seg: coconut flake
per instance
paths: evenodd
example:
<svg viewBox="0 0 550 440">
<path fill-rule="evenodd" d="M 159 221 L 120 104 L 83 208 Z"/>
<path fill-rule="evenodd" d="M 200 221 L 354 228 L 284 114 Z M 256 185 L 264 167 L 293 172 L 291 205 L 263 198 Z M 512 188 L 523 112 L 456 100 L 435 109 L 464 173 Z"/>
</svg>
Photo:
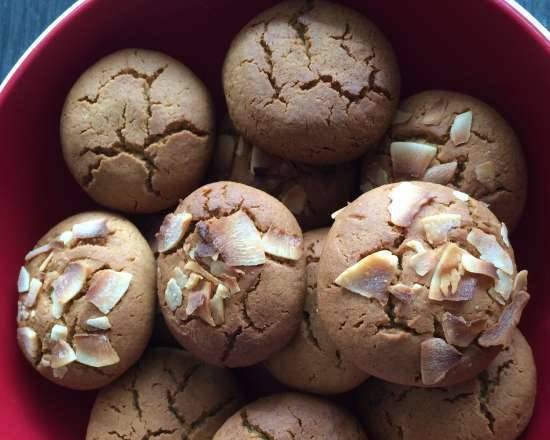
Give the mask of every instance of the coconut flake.
<svg viewBox="0 0 550 440">
<path fill-rule="evenodd" d="M 55 246 L 50 243 L 48 243 L 32 250 L 26 254 L 25 258 L 24 258 L 26 262 L 27 262 L 35 258 L 35 257 L 44 253 L 50 252 L 54 247 Z"/>
<path fill-rule="evenodd" d="M 495 185 L 496 173 L 495 164 L 491 161 L 486 161 L 476 166 L 475 171 L 476 178 L 480 183 L 489 188 L 491 188 Z"/>
<path fill-rule="evenodd" d="M 444 335 L 447 342 L 455 346 L 462 347 L 468 347 L 474 340 L 486 327 L 486 319 L 479 319 L 471 321 L 466 321 L 463 317 L 454 315 L 448 312 L 445 312 L 441 322 Z"/>
<path fill-rule="evenodd" d="M 412 118 L 413 114 L 409 112 L 403 111 L 398 109 L 396 112 L 392 121 L 392 125 L 396 125 L 405 123 L 409 121 Z"/>
<path fill-rule="evenodd" d="M 165 301 L 168 308 L 170 310 L 173 312 L 179 307 L 181 306 L 183 299 L 182 291 L 177 281 L 172 277 L 168 282 L 165 291 Z"/>
<path fill-rule="evenodd" d="M 112 309 L 121 299 L 127 291 L 130 285 L 133 275 L 127 272 L 119 272 L 109 269 L 99 271 L 94 274 L 90 282 L 90 286 L 86 294 L 86 299 L 97 307 L 103 314 L 108 314 Z"/>
<path fill-rule="evenodd" d="M 42 287 L 42 282 L 36 278 L 32 278 L 30 284 L 29 290 L 28 293 L 23 301 L 24 301 L 25 306 L 30 308 L 34 306 L 36 302 L 38 294 L 40 291 Z"/>
<path fill-rule="evenodd" d="M 425 125 L 439 125 L 443 117 L 447 107 L 447 101 L 444 97 L 440 97 L 426 110 L 422 119 L 422 123 Z"/>
<path fill-rule="evenodd" d="M 50 334 L 50 339 L 51 341 L 55 341 L 66 340 L 68 335 L 68 328 L 64 325 L 59 324 L 55 324 L 52 328 Z"/>
<path fill-rule="evenodd" d="M 63 247 L 69 247 L 73 245 L 76 240 L 76 238 L 72 230 L 67 230 L 63 232 L 56 238 L 57 242 L 63 245 Z"/>
<path fill-rule="evenodd" d="M 186 284 L 185 284 L 184 288 L 190 290 L 195 288 L 200 282 L 203 278 L 203 277 L 194 272 L 192 273 L 191 273 Z"/>
<path fill-rule="evenodd" d="M 491 263 L 477 258 L 464 250 L 461 261 L 463 267 L 466 271 L 471 273 L 484 275 L 493 279 L 497 281 L 497 270 L 493 264 Z"/>
<path fill-rule="evenodd" d="M 74 263 L 69 263 L 61 275 L 52 283 L 53 289 L 51 296 L 52 301 L 62 306 L 66 304 L 80 293 L 86 283 L 87 273 L 86 267 L 82 264 L 78 262 L 72 262 Z M 60 315 L 55 317 L 59 319 Z"/>
<path fill-rule="evenodd" d="M 179 288 L 182 289 L 186 287 L 184 286 L 188 283 L 189 276 L 183 272 L 180 268 L 180 267 L 176 266 L 174 269 L 173 273 L 174 277 L 173 278 L 176 282 Z"/>
<path fill-rule="evenodd" d="M 230 293 L 226 286 L 219 284 L 214 295 L 210 301 L 210 309 L 212 318 L 216 326 L 223 324 L 225 320 L 224 300 L 230 297 Z"/>
<path fill-rule="evenodd" d="M 471 130 L 473 115 L 472 111 L 468 111 L 463 113 L 456 115 L 451 126 L 450 131 L 450 138 L 453 143 L 458 146 L 467 142 L 470 138 L 471 134 Z"/>
<path fill-rule="evenodd" d="M 421 207 L 434 198 L 426 190 L 418 185 L 413 184 L 409 182 L 404 182 L 396 185 L 390 192 L 389 196 L 391 201 L 388 207 L 390 214 L 390 219 L 392 223 L 398 226 L 407 227 L 411 224 Z"/>
<path fill-rule="evenodd" d="M 72 225 L 72 232 L 75 239 L 87 239 L 104 237 L 108 235 L 109 231 L 106 218 L 99 218 Z"/>
<path fill-rule="evenodd" d="M 423 176 L 427 168 L 437 153 L 437 148 L 431 145 L 414 142 L 391 142 L 390 151 L 394 177 L 399 178 L 419 178 Z"/>
<path fill-rule="evenodd" d="M 215 284 L 216 285 L 224 283 L 215 276 L 210 273 L 205 269 L 201 265 L 194 261 L 189 261 L 185 264 L 184 269 L 198 274 L 203 278 Z"/>
<path fill-rule="evenodd" d="M 39 346 L 40 341 L 39 340 L 36 332 L 32 328 L 28 327 L 21 327 L 17 329 L 17 339 L 21 349 L 28 360 L 32 362 L 39 356 L 40 347 Z"/>
<path fill-rule="evenodd" d="M 434 385 L 443 380 L 448 372 L 462 360 L 462 353 L 452 346 L 440 338 L 431 338 L 421 342 L 420 351 L 421 376 L 423 385 Z"/>
<path fill-rule="evenodd" d="M 191 225 L 192 219 L 192 215 L 186 212 L 182 212 L 177 214 L 168 214 L 165 218 L 156 236 L 157 238 L 157 248 L 159 252 L 166 252 L 176 247 L 183 238 Z"/>
<path fill-rule="evenodd" d="M 448 243 L 442 253 L 439 261 L 434 271 L 430 285 L 429 294 L 429 299 L 439 301 L 449 299 L 453 299 L 454 295 L 457 291 L 461 277 L 460 268 L 461 257 L 463 251 L 454 243 Z"/>
<path fill-rule="evenodd" d="M 77 358 L 75 353 L 72 347 L 64 340 L 60 340 L 52 347 L 51 354 L 50 363 L 52 368 L 59 368 L 64 367 L 75 361 Z"/>
<path fill-rule="evenodd" d="M 423 243 L 418 240 L 408 240 L 408 241 L 404 243 L 404 246 L 409 248 L 413 250 L 418 254 L 420 254 L 426 252 L 427 250 Z"/>
<path fill-rule="evenodd" d="M 303 241 L 301 237 L 290 235 L 273 226 L 271 226 L 267 232 L 262 237 L 262 242 L 265 253 L 285 259 L 295 261 L 299 260 L 303 252 Z"/>
<path fill-rule="evenodd" d="M 76 355 L 76 359 L 79 363 L 96 368 L 100 368 L 118 363 L 120 359 L 117 353 L 112 346 L 107 336 L 103 334 L 75 334 L 73 338 L 73 342 Z"/>
<path fill-rule="evenodd" d="M 398 266 L 398 257 L 386 250 L 382 250 L 373 253 L 365 257 L 358 262 L 347 269 L 336 278 L 335 283 L 349 291 L 369 298 L 375 298 L 385 305 L 388 299 L 388 294 L 387 289 L 395 274 Z"/>
<path fill-rule="evenodd" d="M 39 267 L 39 272 L 44 272 L 49 264 L 53 257 L 53 251 L 51 251 L 43 261 Z"/>
<path fill-rule="evenodd" d="M 487 261 L 493 264 L 497 268 L 502 270 L 511 276 L 514 271 L 514 266 L 510 256 L 499 244 L 494 236 L 484 232 L 479 229 L 475 228 L 467 235 L 467 241 L 475 247 L 480 253 L 481 260 Z"/>
<path fill-rule="evenodd" d="M 528 279 L 528 272 L 525 270 L 523 270 L 518 273 L 517 274 L 514 280 L 514 283 L 513 288 L 515 292 L 523 291 L 527 291 Z"/>
<path fill-rule="evenodd" d="M 453 190 L 453 195 L 459 200 L 465 202 L 469 201 L 470 197 L 469 195 L 463 192 L 455 190 Z"/>
<path fill-rule="evenodd" d="M 18 277 L 17 284 L 18 293 L 24 293 L 28 291 L 30 287 L 30 275 L 28 271 L 25 266 L 22 266 L 19 273 Z"/>
<path fill-rule="evenodd" d="M 301 214 L 304 210 L 306 206 L 307 202 L 307 193 L 301 185 L 295 185 L 292 186 L 284 193 L 279 197 L 281 201 L 293 214 L 297 215 Z"/>
<path fill-rule="evenodd" d="M 438 245 L 447 241 L 447 236 L 450 230 L 461 226 L 461 217 L 459 214 L 443 213 L 422 218 L 421 222 L 424 228 L 428 242 L 433 245 Z"/>
<path fill-rule="evenodd" d="M 501 237 L 503 241 L 507 247 L 511 247 L 511 243 L 510 243 L 508 234 L 508 230 L 505 224 L 506 223 L 501 223 Z"/>
<path fill-rule="evenodd" d="M 419 253 L 418 253 L 410 258 L 409 261 L 410 266 L 414 269 L 417 274 L 422 277 L 426 275 L 434 269 L 438 262 L 437 256 L 437 252 L 433 250 L 429 250 Z"/>
<path fill-rule="evenodd" d="M 513 290 L 513 281 L 512 277 L 507 274 L 503 271 L 497 268 L 497 280 L 494 287 L 495 291 L 507 302 L 510 297 Z"/>
<path fill-rule="evenodd" d="M 389 293 L 394 296 L 400 301 L 406 303 L 410 303 L 414 300 L 415 290 L 411 287 L 401 283 L 397 283 L 399 284 L 389 286 L 388 289 Z"/>
<path fill-rule="evenodd" d="M 444 185 L 448 184 L 453 179 L 458 165 L 456 161 L 453 162 L 438 164 L 431 167 L 427 170 L 422 178 L 423 181 L 441 184 Z"/>
<path fill-rule="evenodd" d="M 212 296 L 213 286 L 209 281 L 204 281 L 199 289 L 191 292 L 188 296 L 188 301 L 186 307 L 186 315 L 195 315 L 208 324 L 215 327 L 215 323 L 212 317 L 210 306 L 210 299 Z"/>
<path fill-rule="evenodd" d="M 101 317 L 90 318 L 86 321 L 86 325 L 88 328 L 102 330 L 107 330 L 111 328 L 111 324 L 109 318 L 106 316 L 99 316 Z"/>
</svg>

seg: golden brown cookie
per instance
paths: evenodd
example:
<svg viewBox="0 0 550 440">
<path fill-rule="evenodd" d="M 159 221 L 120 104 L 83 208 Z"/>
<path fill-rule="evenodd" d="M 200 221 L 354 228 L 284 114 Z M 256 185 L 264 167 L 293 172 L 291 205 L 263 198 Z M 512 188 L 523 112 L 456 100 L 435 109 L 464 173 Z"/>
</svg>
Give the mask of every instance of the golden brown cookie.
<svg viewBox="0 0 550 440">
<path fill-rule="evenodd" d="M 254 145 L 277 156 L 299 162 L 321 165 L 349 161 L 358 157 L 381 138 L 391 121 L 399 98 L 400 80 L 398 68 L 392 48 L 380 30 L 364 16 L 342 5 L 325 1 L 290 0 L 279 4 L 251 20 L 234 39 L 225 60 L 223 71 L 223 84 L 230 117 L 241 134 Z"/>
<path fill-rule="evenodd" d="M 364 157 L 361 176 L 363 192 L 385 183 L 403 180 L 423 180 L 450 186 L 488 204 L 497 217 L 513 230 L 519 221 L 525 204 L 527 185 L 526 165 L 520 143 L 513 130 L 498 112 L 485 103 L 473 97 L 449 91 L 426 91 L 410 97 L 402 102 L 390 130 L 379 151 Z"/>
<path fill-rule="evenodd" d="M 330 215 L 354 198 L 357 178 L 357 162 L 351 162 L 330 166 L 316 167 L 293 162 L 274 156 L 259 149 L 245 140 L 234 128 L 230 122 L 226 120 L 217 139 L 217 143 L 211 169 L 211 180 L 227 180 L 240 182 L 262 190 L 281 200 L 296 217 L 301 226 L 306 229 L 329 225 L 332 221 Z"/>
<path fill-rule="evenodd" d="M 326 240 L 319 267 L 318 288 L 319 313 L 326 330 L 342 353 L 371 375 L 395 383 L 418 386 L 446 386 L 470 379 L 483 370 L 502 348 L 508 345 L 513 331 L 528 300 L 526 271 L 517 273 L 513 250 L 510 246 L 506 229 L 483 203 L 476 201 L 465 194 L 441 185 L 424 182 L 403 182 L 379 187 L 368 192 L 339 212 Z"/>
<path fill-rule="evenodd" d="M 202 364 L 180 349 L 158 348 L 149 352 L 136 366 L 117 381 L 101 391 L 97 397 L 90 418 L 87 430 L 86 440 L 98 440 L 122 438 L 129 440 L 151 439 L 156 437 L 169 439 L 210 440 L 217 430 L 242 404 L 241 394 L 231 374 L 228 370 Z"/>
<path fill-rule="evenodd" d="M 134 364 L 144 351 L 152 331 L 155 306 L 155 260 L 147 242 L 133 224 L 121 217 L 103 212 L 87 212 L 70 217 L 55 226 L 40 239 L 34 249 L 27 254 L 19 275 L 17 286 L 20 296 L 18 303 L 17 336 L 20 347 L 28 360 L 38 372 L 48 379 L 60 385 L 75 389 L 92 389 L 101 387 L 111 382 Z"/>
<path fill-rule="evenodd" d="M 456 439 L 487 440 L 513 440 L 519 437 L 527 425 L 532 415 L 536 392 L 536 369 L 531 349 L 525 339 L 517 329 L 513 334 L 512 344 L 495 358 L 488 368 L 472 381 L 446 388 L 427 389 L 406 387 L 371 379 L 360 390 L 360 414 L 371 439 L 376 440 L 421 440 L 441 438 L 452 440 Z"/>
<path fill-rule="evenodd" d="M 300 330 L 288 345 L 269 359 L 266 363 L 267 368 L 273 376 L 286 385 L 300 390 L 322 394 L 332 394 L 345 392 L 354 388 L 369 376 L 350 362 L 342 358 L 340 351 L 336 348 L 323 328 L 317 313 L 317 300 L 316 295 L 318 264 L 328 229 L 324 228 L 307 232 L 303 235 L 306 255 L 306 298 Z"/>
<path fill-rule="evenodd" d="M 258 400 L 246 406 L 228 419 L 216 433 L 212 440 L 242 440 L 265 439 L 284 440 L 293 439 L 338 440 L 366 440 L 366 436 L 357 419 L 329 401 L 303 394 L 293 393 L 285 393 L 272 395 Z"/>
<path fill-rule="evenodd" d="M 125 49 L 104 57 L 82 74 L 71 90 L 65 102 L 61 120 L 61 138 L 65 160 L 77 182 L 95 201 L 107 207 L 127 212 L 156 212 L 175 205 L 179 199 L 192 191 L 202 182 L 212 152 L 213 110 L 209 95 L 203 83 L 185 66 L 178 61 L 162 53 L 140 49 Z"/>
<path fill-rule="evenodd" d="M 174 212 L 166 216 L 158 235 L 158 292 L 160 304 L 167 326 L 178 341 L 193 354 L 208 363 L 233 367 L 252 365 L 264 360 L 285 345 L 292 337 L 300 322 L 304 299 L 305 267 L 302 233 L 293 215 L 281 202 L 260 190 L 233 182 L 217 182 L 199 188 L 182 201 Z"/>
</svg>

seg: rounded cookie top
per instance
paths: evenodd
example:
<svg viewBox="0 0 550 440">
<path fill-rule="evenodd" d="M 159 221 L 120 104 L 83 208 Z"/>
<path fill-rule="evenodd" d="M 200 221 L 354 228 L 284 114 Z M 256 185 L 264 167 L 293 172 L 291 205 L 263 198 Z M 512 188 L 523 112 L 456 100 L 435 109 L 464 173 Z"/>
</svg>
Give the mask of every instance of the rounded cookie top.
<svg viewBox="0 0 550 440">
<path fill-rule="evenodd" d="M 302 233 L 294 217 L 281 202 L 260 190 L 233 182 L 218 182 L 201 187 L 182 201 L 174 212 L 166 217 L 158 235 L 158 291 L 160 306 L 169 329 L 180 343 L 193 354 L 208 363 L 233 367 L 251 365 L 262 361 L 285 345 L 293 335 L 299 324 L 303 307 L 305 259 L 303 253 Z"/>
<path fill-rule="evenodd" d="M 306 229 L 325 226 L 331 223 L 330 215 L 354 198 L 358 168 L 356 161 L 330 166 L 314 167 L 283 159 L 263 151 L 246 141 L 235 129 L 227 119 L 217 139 L 217 143 L 211 169 L 211 179 L 216 180 L 228 180 L 243 183 L 265 191 L 282 201 L 296 217 L 301 226 Z"/>
<path fill-rule="evenodd" d="M 227 420 L 214 436 L 213 440 L 250 440 L 259 438 L 280 439 L 286 438 L 326 440 L 366 440 L 366 437 L 358 421 L 351 415 L 329 401 L 308 395 L 295 393 L 284 393 L 282 394 L 275 394 L 258 400 L 246 406 Z"/>
<path fill-rule="evenodd" d="M 183 438 L 191 440 L 210 440 L 217 430 L 242 404 L 242 397 L 232 376 L 228 370 L 202 364 L 180 349 L 158 348 L 152 350 L 132 369 L 117 381 L 101 391 L 97 397 L 90 418 L 87 430 L 86 440 L 100 440 L 114 436 L 120 438 L 146 438 L 153 433 L 170 435 L 170 438 Z"/>
<path fill-rule="evenodd" d="M 484 205 L 465 194 L 437 184 L 422 182 L 402 182 L 373 189 L 339 212 L 326 240 L 319 267 L 318 294 L 319 313 L 327 331 L 337 347 L 358 366 L 370 374 L 391 382 L 417 386 L 445 386 L 472 378 L 488 365 L 502 347 L 506 346 L 528 300 L 526 270 L 517 274 L 513 251 L 509 243 L 506 229 Z"/>
<path fill-rule="evenodd" d="M 525 339 L 517 329 L 514 333 L 511 345 L 497 356 L 486 370 L 473 380 L 446 388 L 425 389 L 400 386 L 373 379 L 368 382 L 360 389 L 359 402 L 361 417 L 372 439 L 397 440 L 404 438 L 412 440 L 421 440 L 429 438 L 458 438 L 498 440 L 513 440 L 519 437 L 527 425 L 532 415 L 536 392 L 536 369 L 531 349 Z"/>
<path fill-rule="evenodd" d="M 304 243 L 306 255 L 306 298 L 300 330 L 289 344 L 282 350 L 274 355 L 265 364 L 271 374 L 286 385 L 305 391 L 323 394 L 332 394 L 345 392 L 354 388 L 369 376 L 349 361 L 342 358 L 340 351 L 336 348 L 323 328 L 317 313 L 317 300 L 316 295 L 318 264 L 325 239 L 329 228 L 308 231 L 304 235 Z"/>
<path fill-rule="evenodd" d="M 233 41 L 225 60 L 223 71 L 223 85 L 230 116 L 240 132 L 255 145 L 273 154 L 295 161 L 313 164 L 330 164 L 352 160 L 364 153 L 369 146 L 378 141 L 389 125 L 399 98 L 400 78 L 393 50 L 384 36 L 374 24 L 357 12 L 341 5 L 325 1 L 292 0 L 281 3 L 257 16 L 240 31 Z"/>
<path fill-rule="evenodd" d="M 186 195 L 197 187 L 204 175 L 212 152 L 213 112 L 209 94 L 204 85 L 188 68 L 173 58 L 158 52 L 140 49 L 125 49 L 104 57 L 82 74 L 71 90 L 65 102 L 60 125 L 63 154 L 71 172 L 83 189 L 97 202 L 107 207 L 127 212 L 156 212 L 176 204 L 179 198 Z"/>
<path fill-rule="evenodd" d="M 413 95 L 402 102 L 389 132 L 378 152 L 365 157 L 362 167 L 362 190 L 365 191 L 373 187 L 393 181 L 417 179 L 447 185 L 466 193 L 488 204 L 497 217 L 513 230 L 520 219 L 526 199 L 527 179 L 525 161 L 520 143 L 512 128 L 493 108 L 476 98 L 455 92 L 433 90 Z"/>
<path fill-rule="evenodd" d="M 138 360 L 147 344 L 152 330 L 155 306 L 155 261 L 150 247 L 135 226 L 121 217 L 102 212 L 87 212 L 70 217 L 55 226 L 39 240 L 35 248 L 26 255 L 17 283 L 20 295 L 18 303 L 17 336 L 20 347 L 28 360 L 39 373 L 57 384 L 75 389 L 94 389 L 105 385 L 119 376 Z"/>
</svg>

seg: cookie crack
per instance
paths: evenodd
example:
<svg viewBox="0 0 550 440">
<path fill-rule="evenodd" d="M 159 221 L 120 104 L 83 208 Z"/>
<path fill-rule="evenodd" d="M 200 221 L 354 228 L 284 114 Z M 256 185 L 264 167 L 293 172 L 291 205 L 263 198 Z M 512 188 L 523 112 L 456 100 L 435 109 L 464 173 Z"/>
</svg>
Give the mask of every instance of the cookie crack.
<svg viewBox="0 0 550 440">
<path fill-rule="evenodd" d="M 309 311 L 308 311 L 304 309 L 303 312 L 303 322 L 305 326 L 307 339 L 320 351 L 323 351 L 320 345 L 318 340 L 313 331 L 311 325 L 311 317 Z"/>
<path fill-rule="evenodd" d="M 269 21 L 264 23 L 264 30 L 260 37 L 260 41 L 259 42 L 264 52 L 264 55 L 266 62 L 269 66 L 269 70 L 265 70 L 256 65 L 258 69 L 262 72 L 266 74 L 268 80 L 273 90 L 272 100 L 274 101 L 277 100 L 284 104 L 286 109 L 287 103 L 280 95 L 281 91 L 281 87 L 277 85 L 277 81 L 273 74 L 274 67 L 273 58 L 273 54 L 272 50 L 269 45 L 265 39 L 265 35 L 268 29 Z"/>
<path fill-rule="evenodd" d="M 183 379 L 179 381 L 173 371 L 169 368 L 164 368 L 164 371 L 169 375 L 172 380 L 176 385 L 176 389 L 172 392 L 170 390 L 166 390 L 166 394 L 168 405 L 168 409 L 171 414 L 175 417 L 182 426 L 187 426 L 187 422 L 184 417 L 179 411 L 176 406 L 176 397 L 185 390 L 189 382 L 195 373 L 201 368 L 201 364 L 194 364 L 184 375 Z"/>
<path fill-rule="evenodd" d="M 390 414 L 386 409 L 383 410 L 386 421 L 390 427 L 394 429 L 399 439 L 402 440 L 404 439 L 404 435 L 403 428 L 399 425 L 394 423 Z"/>
<path fill-rule="evenodd" d="M 172 434 L 176 432 L 176 429 L 171 430 L 161 429 L 157 429 L 159 430 L 152 431 L 148 430 L 146 434 L 142 437 L 142 440 L 150 440 L 151 438 L 155 438 L 160 436 L 163 435 Z"/>
<path fill-rule="evenodd" d="M 128 391 L 130 391 L 132 395 L 132 404 L 138 415 L 138 419 L 142 421 L 143 414 L 142 409 L 140 404 L 140 400 L 139 393 L 136 387 L 137 377 L 138 379 L 138 374 L 140 369 L 138 365 L 134 371 L 134 375 L 130 384 Z"/>
<path fill-rule="evenodd" d="M 230 396 L 229 398 L 225 399 L 221 402 L 210 409 L 202 412 L 197 419 L 192 422 L 189 429 L 186 433 L 182 435 L 182 440 L 188 440 L 190 435 L 202 426 L 205 422 L 211 418 L 216 416 L 234 402 L 236 401 L 236 396 Z"/>
<path fill-rule="evenodd" d="M 445 398 L 444 401 L 446 402 L 453 403 L 460 400 L 466 399 L 474 395 L 474 393 L 460 393 L 456 395 L 448 398 Z"/>
<path fill-rule="evenodd" d="M 266 325 L 262 327 L 257 326 L 254 321 L 249 314 L 248 309 L 248 297 L 251 292 L 255 291 L 257 287 L 261 281 L 261 271 L 257 277 L 253 285 L 250 287 L 243 293 L 240 305 L 241 314 L 242 319 L 246 325 L 246 328 L 250 328 L 254 329 L 257 333 L 263 333 L 271 325 Z"/>
<path fill-rule="evenodd" d="M 222 352 L 221 361 L 222 363 L 226 361 L 233 350 L 236 342 L 237 337 L 243 332 L 243 330 L 242 326 L 239 326 L 235 331 L 231 332 L 224 332 L 226 339 L 226 347 L 223 353 Z"/>
<path fill-rule="evenodd" d="M 120 434 L 118 431 L 113 431 L 115 430 L 107 432 L 108 435 L 117 437 L 118 439 L 125 440 L 130 440 L 130 438 L 128 436 Z"/>
<path fill-rule="evenodd" d="M 250 422 L 246 408 L 240 412 L 242 425 L 249 433 L 254 434 L 258 437 L 263 440 L 275 440 L 275 437 L 270 434 L 264 430 L 259 426 Z"/>
<path fill-rule="evenodd" d="M 312 71 L 311 66 L 312 62 L 311 49 L 311 40 L 309 36 L 309 30 L 308 26 L 300 20 L 302 17 L 313 10 L 315 6 L 313 0 L 307 0 L 305 5 L 296 12 L 290 19 L 288 23 L 295 31 L 304 48 L 305 54 L 308 60 L 308 64 L 307 66 L 308 70 Z"/>
</svg>

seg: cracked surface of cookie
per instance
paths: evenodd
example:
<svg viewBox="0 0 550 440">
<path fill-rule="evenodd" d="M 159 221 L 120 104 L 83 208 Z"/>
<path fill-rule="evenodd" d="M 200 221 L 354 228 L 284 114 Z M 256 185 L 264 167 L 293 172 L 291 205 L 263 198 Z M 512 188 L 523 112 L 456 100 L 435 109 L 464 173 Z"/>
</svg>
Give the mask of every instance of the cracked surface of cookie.
<svg viewBox="0 0 550 440">
<path fill-rule="evenodd" d="M 262 361 L 285 345 L 291 339 L 299 324 L 304 304 L 305 264 L 301 230 L 293 215 L 281 202 L 260 190 L 233 182 L 217 182 L 199 188 L 182 201 L 174 212 L 164 220 L 168 222 L 180 215 L 190 214 L 193 220 L 174 247 L 158 255 L 158 291 L 160 306 L 168 327 L 176 339 L 193 354 L 208 363 L 233 367 L 251 365 Z"/>
<path fill-rule="evenodd" d="M 325 238 L 329 228 L 308 231 L 304 235 L 304 241 L 306 256 L 306 298 L 300 330 L 289 344 L 282 350 L 274 355 L 266 362 L 266 366 L 273 376 L 286 385 L 305 391 L 323 394 L 343 393 L 354 388 L 369 376 L 349 361 L 344 359 L 323 328 L 317 313 L 317 305 L 316 292 L 318 264 Z"/>
<path fill-rule="evenodd" d="M 125 49 L 104 57 L 82 74 L 72 88 L 65 102 L 60 127 L 64 158 L 77 182 L 97 202 L 107 207 L 127 212 L 155 212 L 175 205 L 179 199 L 196 188 L 204 176 L 212 152 L 213 134 L 213 110 L 209 95 L 203 83 L 185 66 L 173 58 L 158 52 L 140 49 Z"/>
<path fill-rule="evenodd" d="M 486 370 L 473 380 L 446 388 L 423 389 L 407 387 L 372 379 L 359 389 L 359 397 L 360 415 L 372 440 L 422 440 L 430 438 L 455 438 L 477 440 L 513 440 L 519 437 L 527 425 L 532 414 L 535 401 L 536 387 L 536 370 L 531 349 L 522 334 L 516 329 L 511 345 L 497 356 Z"/>
<path fill-rule="evenodd" d="M 379 187 L 364 194 L 338 214 L 326 240 L 319 264 L 318 291 L 319 315 L 329 335 L 339 349 L 360 368 L 374 376 L 395 383 L 418 386 L 444 386 L 470 379 L 483 370 L 509 340 L 529 297 L 524 283 L 527 272 L 516 272 L 513 250 L 508 246 L 499 221 L 483 204 L 445 186 L 424 182 L 403 182 Z"/>
<path fill-rule="evenodd" d="M 99 393 L 94 404 L 87 430 L 86 440 L 143 440 L 157 438 L 163 438 L 193 440 L 210 440 L 220 426 L 230 416 L 242 405 L 242 397 L 230 372 L 220 368 L 202 364 L 180 349 L 157 348 L 148 352 L 140 362 L 122 377 Z"/>
<path fill-rule="evenodd" d="M 423 180 L 450 186 L 488 204 L 497 217 L 507 225 L 511 231 L 515 228 L 522 214 L 526 200 L 527 180 L 525 160 L 519 140 L 510 125 L 490 106 L 476 98 L 455 92 L 433 90 L 413 95 L 402 102 L 390 130 L 376 153 L 369 153 L 363 160 L 361 175 L 361 188 L 363 192 L 382 184 L 400 180 Z M 408 157 L 400 150 L 404 147 L 410 151 L 419 150 L 411 143 L 435 150 L 423 165 Z"/>
<path fill-rule="evenodd" d="M 364 432 L 358 421 L 351 415 L 330 401 L 304 394 L 294 393 L 285 393 L 272 395 L 260 399 L 246 406 L 229 418 L 221 427 L 212 440 L 251 440 L 255 439 L 274 440 L 311 439 L 320 440 L 367 440 Z"/>
<path fill-rule="evenodd" d="M 355 197 L 355 188 L 358 172 L 357 162 L 351 162 L 330 166 L 313 167 L 279 158 L 261 150 L 247 142 L 235 129 L 227 117 L 218 136 L 214 157 L 211 167 L 211 180 L 228 180 L 243 183 L 265 191 L 282 201 L 291 210 L 304 230 L 328 225 L 332 222 L 330 215 Z"/>
<path fill-rule="evenodd" d="M 119 216 L 103 212 L 86 212 L 68 218 L 56 225 L 39 240 L 34 250 L 27 254 L 24 268 L 29 274 L 32 281 L 19 293 L 18 312 L 18 342 L 23 352 L 36 370 L 46 378 L 60 385 L 75 389 L 92 389 L 101 387 L 113 381 L 135 363 L 145 349 L 152 331 L 155 306 L 155 263 L 153 254 L 144 238 L 133 224 Z M 32 291 L 32 285 L 37 286 L 36 292 Z"/>
<path fill-rule="evenodd" d="M 358 157 L 381 138 L 390 123 L 399 98 L 400 82 L 398 67 L 390 44 L 375 25 L 359 13 L 344 6 L 324 1 L 301 1 L 292 0 L 280 4 L 262 13 L 245 26 L 234 39 L 225 60 L 223 71 L 223 85 L 230 116 L 239 131 L 256 146 L 273 154 L 290 160 L 317 165 L 349 161 Z"/>
</svg>

